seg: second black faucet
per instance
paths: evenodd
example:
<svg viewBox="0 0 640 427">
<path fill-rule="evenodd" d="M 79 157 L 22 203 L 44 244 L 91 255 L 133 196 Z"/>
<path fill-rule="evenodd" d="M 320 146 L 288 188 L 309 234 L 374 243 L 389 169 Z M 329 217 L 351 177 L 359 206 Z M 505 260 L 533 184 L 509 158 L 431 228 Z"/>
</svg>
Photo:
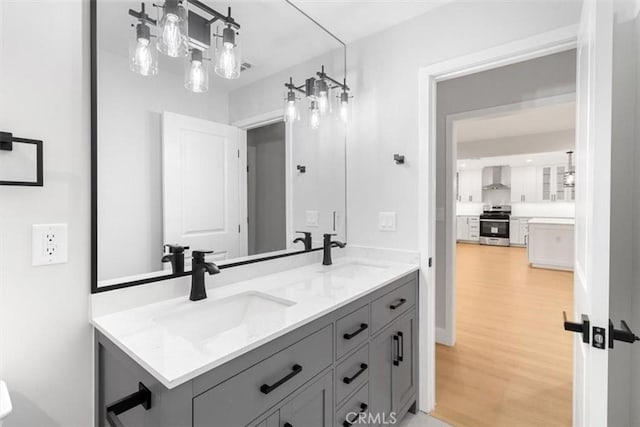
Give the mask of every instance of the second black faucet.
<svg viewBox="0 0 640 427">
<path fill-rule="evenodd" d="M 345 244 L 341 242 L 337 241 L 332 241 L 331 238 L 336 234 L 323 234 L 323 260 L 322 265 L 332 265 L 332 261 L 331 250 L 332 247 L 337 247 L 344 248 Z"/>
</svg>

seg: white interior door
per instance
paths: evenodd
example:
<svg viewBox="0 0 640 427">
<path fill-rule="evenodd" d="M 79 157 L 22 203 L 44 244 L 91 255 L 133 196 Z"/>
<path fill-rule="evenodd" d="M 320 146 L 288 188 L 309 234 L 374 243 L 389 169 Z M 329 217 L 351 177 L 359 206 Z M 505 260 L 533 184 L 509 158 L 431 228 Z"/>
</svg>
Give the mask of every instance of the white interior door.
<svg viewBox="0 0 640 427">
<path fill-rule="evenodd" d="M 611 1 L 606 0 L 587 0 L 584 2 L 578 38 L 576 153 L 576 234 L 574 302 L 576 320 L 583 314 L 588 314 L 592 326 L 607 327 L 609 318 L 609 269 L 610 219 L 612 71 L 613 14 Z M 590 344 L 582 343 L 581 336 L 577 333 L 574 343 L 574 426 L 607 426 L 608 380 L 608 351 L 595 348 Z"/>
<path fill-rule="evenodd" d="M 239 151 L 244 131 L 235 127 L 177 114 L 165 112 L 162 120 L 163 168 L 163 220 L 164 242 L 189 246 L 193 250 L 213 250 L 212 260 L 228 259 L 246 255 L 243 251 L 246 246 L 241 240 L 241 223 L 243 229 L 247 221 L 240 218 L 246 218 L 246 203 L 241 203 L 240 196 Z"/>
</svg>

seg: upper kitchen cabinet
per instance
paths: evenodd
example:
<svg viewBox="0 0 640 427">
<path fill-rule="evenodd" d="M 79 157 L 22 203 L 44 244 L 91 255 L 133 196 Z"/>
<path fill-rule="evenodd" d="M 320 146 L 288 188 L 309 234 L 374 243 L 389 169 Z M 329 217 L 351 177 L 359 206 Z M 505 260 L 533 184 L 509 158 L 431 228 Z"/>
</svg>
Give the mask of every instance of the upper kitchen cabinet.
<svg viewBox="0 0 640 427">
<path fill-rule="evenodd" d="M 537 196 L 539 201 L 548 202 L 574 201 L 574 193 L 573 188 L 564 188 L 564 175 L 567 169 L 567 165 L 548 165 L 546 166 L 541 166 L 537 168 Z"/>
<path fill-rule="evenodd" d="M 521 167 L 513 167 L 511 170 L 511 203 L 533 202 L 537 201 L 537 172 L 536 167 L 528 166 Z"/>
<path fill-rule="evenodd" d="M 471 169 L 469 170 L 462 170 L 457 173 L 457 201 L 462 202 L 474 202 L 478 203 L 482 202 L 482 169 Z"/>
</svg>

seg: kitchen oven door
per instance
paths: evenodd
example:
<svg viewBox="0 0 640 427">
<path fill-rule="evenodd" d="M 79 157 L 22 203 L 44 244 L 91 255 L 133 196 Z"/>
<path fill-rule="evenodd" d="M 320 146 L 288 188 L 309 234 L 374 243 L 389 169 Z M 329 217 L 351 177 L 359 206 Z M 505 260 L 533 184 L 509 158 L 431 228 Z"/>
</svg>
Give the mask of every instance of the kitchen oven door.
<svg viewBox="0 0 640 427">
<path fill-rule="evenodd" d="M 509 237 L 509 220 L 504 220 L 480 219 L 480 236 L 485 237 L 508 239 Z"/>
</svg>

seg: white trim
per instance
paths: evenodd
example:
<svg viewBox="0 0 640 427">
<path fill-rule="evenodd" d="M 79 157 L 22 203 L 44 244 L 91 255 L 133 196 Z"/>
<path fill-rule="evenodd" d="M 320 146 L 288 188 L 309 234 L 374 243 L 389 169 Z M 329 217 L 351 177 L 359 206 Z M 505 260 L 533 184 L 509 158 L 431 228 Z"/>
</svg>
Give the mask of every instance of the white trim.
<svg viewBox="0 0 640 427">
<path fill-rule="evenodd" d="M 242 171 L 246 171 L 246 131 L 271 124 L 280 122 L 284 122 L 285 128 L 285 202 L 286 216 L 285 220 L 286 234 L 286 249 L 292 248 L 294 236 L 293 223 L 294 212 L 293 203 L 293 180 L 294 176 L 293 167 L 293 151 L 292 147 L 293 139 L 293 130 L 292 123 L 288 123 L 284 120 L 283 109 L 278 109 L 233 122 L 232 125 L 245 131 L 244 148 L 244 152 L 241 159 L 244 164 L 240 164 Z M 245 221 L 245 228 L 248 232 L 248 225 Z M 248 241 L 248 233 L 243 237 Z M 246 187 L 244 193 L 246 200 Z M 246 177 L 244 181 L 246 185 Z"/>
<path fill-rule="evenodd" d="M 435 314 L 435 268 L 428 268 L 428 258 L 435 256 L 435 230 L 436 214 L 435 199 L 436 131 L 435 127 L 436 83 L 441 81 L 568 50 L 576 47 L 577 26 L 570 26 L 509 43 L 493 48 L 423 67 L 419 69 L 418 81 L 419 91 L 419 202 L 418 222 L 420 261 L 420 290 L 421 300 L 419 316 L 419 328 L 420 332 L 419 347 L 419 394 L 418 408 L 425 412 L 430 412 L 435 406 L 435 345 L 436 339 Z"/>
<path fill-rule="evenodd" d="M 457 166 L 457 140 L 454 130 L 455 123 L 462 120 L 498 116 L 527 109 L 575 101 L 575 92 L 565 94 L 504 105 L 446 115 L 446 159 L 449 172 L 446 176 L 447 188 L 454 186 Z M 445 236 L 447 243 L 447 257 L 445 261 L 445 281 L 446 285 L 445 302 L 445 326 L 437 329 L 436 342 L 450 346 L 455 345 L 456 337 L 456 291 L 457 287 L 456 276 L 456 234 L 455 227 L 446 227 Z M 455 198 L 452 192 L 446 191 L 446 206 L 455 206 Z M 456 211 L 454 207 L 449 214 L 450 224 L 455 224 L 456 218 Z M 442 335 L 438 336 L 438 330 L 442 331 Z"/>
<path fill-rule="evenodd" d="M 283 111 L 282 109 L 278 109 L 239 120 L 232 123 L 231 125 L 243 129 L 248 130 L 259 127 L 267 125 L 281 121 L 284 121 Z"/>
</svg>

